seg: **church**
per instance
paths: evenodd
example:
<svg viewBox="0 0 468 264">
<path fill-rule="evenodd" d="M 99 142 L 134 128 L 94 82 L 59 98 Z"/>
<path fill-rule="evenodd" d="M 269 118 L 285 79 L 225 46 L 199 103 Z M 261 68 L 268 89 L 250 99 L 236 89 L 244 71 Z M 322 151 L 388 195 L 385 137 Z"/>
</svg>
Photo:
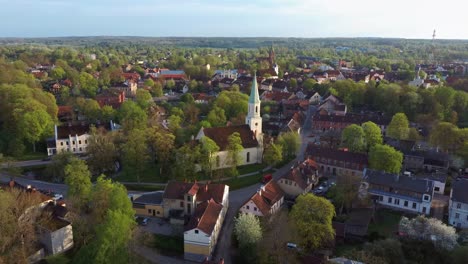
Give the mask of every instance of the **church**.
<svg viewBox="0 0 468 264">
<path fill-rule="evenodd" d="M 236 132 L 239 133 L 242 141 L 243 151 L 240 153 L 241 161 L 239 165 L 244 165 L 262 163 L 263 149 L 262 119 L 260 113 L 260 108 L 261 102 L 259 96 L 258 86 L 256 76 L 253 79 L 251 90 L 248 103 L 248 112 L 244 125 L 208 128 L 201 128 L 196 137 L 196 140 L 200 140 L 204 136 L 205 136 L 211 139 L 219 146 L 220 150 L 216 155 L 216 163 L 214 164 L 216 169 L 223 168 L 227 168 L 231 166 L 227 158 L 228 154 L 227 149 L 229 136 Z"/>
</svg>

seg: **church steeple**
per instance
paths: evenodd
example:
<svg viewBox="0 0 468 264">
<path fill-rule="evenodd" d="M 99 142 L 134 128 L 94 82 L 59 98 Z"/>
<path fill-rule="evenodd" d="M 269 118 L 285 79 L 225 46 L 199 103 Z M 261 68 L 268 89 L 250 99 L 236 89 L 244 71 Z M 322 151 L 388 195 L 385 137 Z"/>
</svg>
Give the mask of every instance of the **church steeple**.
<svg viewBox="0 0 468 264">
<path fill-rule="evenodd" d="M 260 115 L 260 110 L 261 102 L 259 96 L 256 74 L 253 76 L 251 91 L 248 103 L 248 113 L 246 117 L 246 124 L 248 124 L 255 135 L 258 140 L 260 138 L 259 137 L 262 133 L 262 119 Z"/>
</svg>

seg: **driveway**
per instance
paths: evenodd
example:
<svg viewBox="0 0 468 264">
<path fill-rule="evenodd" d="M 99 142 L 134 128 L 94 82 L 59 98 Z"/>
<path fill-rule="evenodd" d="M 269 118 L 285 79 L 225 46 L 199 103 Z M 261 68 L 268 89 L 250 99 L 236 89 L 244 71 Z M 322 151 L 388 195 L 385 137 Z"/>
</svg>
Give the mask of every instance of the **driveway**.
<svg viewBox="0 0 468 264">
<path fill-rule="evenodd" d="M 148 218 L 148 222 L 146 226 L 139 226 L 139 228 L 146 232 L 152 233 L 155 234 L 159 234 L 169 236 L 173 235 L 173 229 L 171 224 L 163 219 L 154 217 L 150 217 L 142 216 Z"/>
</svg>

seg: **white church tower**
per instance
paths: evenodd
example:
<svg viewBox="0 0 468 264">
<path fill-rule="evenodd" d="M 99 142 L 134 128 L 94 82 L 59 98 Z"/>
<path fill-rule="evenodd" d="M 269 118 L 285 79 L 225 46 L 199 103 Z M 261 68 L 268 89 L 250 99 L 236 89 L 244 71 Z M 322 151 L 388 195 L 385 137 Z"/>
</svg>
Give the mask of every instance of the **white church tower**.
<svg viewBox="0 0 468 264">
<path fill-rule="evenodd" d="M 254 133 L 259 143 L 262 144 L 262 139 L 263 135 L 262 130 L 262 119 L 260 115 L 260 108 L 261 102 L 259 96 L 256 74 L 255 73 L 252 83 L 251 91 L 248 103 L 248 113 L 246 117 L 246 123 Z"/>
</svg>

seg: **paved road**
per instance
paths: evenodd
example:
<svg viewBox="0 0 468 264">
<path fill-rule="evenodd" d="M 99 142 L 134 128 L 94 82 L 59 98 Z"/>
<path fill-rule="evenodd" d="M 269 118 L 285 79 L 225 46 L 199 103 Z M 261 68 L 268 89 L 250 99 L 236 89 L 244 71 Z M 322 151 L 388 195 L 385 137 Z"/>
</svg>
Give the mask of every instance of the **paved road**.
<svg viewBox="0 0 468 264">
<path fill-rule="evenodd" d="M 233 263 L 231 256 L 232 256 L 231 247 L 231 239 L 234 223 L 234 219 L 240 207 L 260 188 L 261 184 L 258 184 L 230 192 L 229 197 L 229 208 L 226 215 L 224 224 L 222 228 L 213 258 L 216 260 L 223 258 L 226 264 L 230 264 Z M 289 170 L 298 160 L 303 161 L 304 153 L 308 143 L 313 139 L 308 137 L 311 132 L 311 116 L 315 113 L 316 109 L 314 106 L 310 106 L 304 124 L 301 134 L 301 146 L 297 158 L 273 173 L 273 180 L 277 180 Z"/>
</svg>

